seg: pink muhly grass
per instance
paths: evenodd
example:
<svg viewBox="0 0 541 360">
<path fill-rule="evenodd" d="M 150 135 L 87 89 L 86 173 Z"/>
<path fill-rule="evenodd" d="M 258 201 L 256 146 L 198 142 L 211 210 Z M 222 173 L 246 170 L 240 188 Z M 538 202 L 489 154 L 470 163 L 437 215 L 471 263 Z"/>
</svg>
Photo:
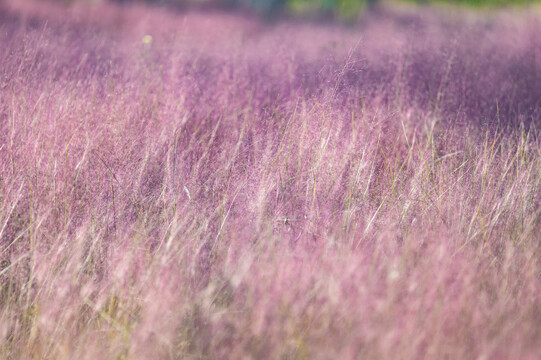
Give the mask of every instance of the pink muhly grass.
<svg viewBox="0 0 541 360">
<path fill-rule="evenodd" d="M 534 11 L 469 15 L 461 12 L 445 16 L 430 8 L 415 14 L 383 8 L 352 27 L 282 21 L 272 25 L 235 14 L 168 13 L 156 7 L 76 4 L 68 8 L 52 4 L 7 1 L 0 5 L 0 273 L 0 357 L 12 359 L 191 359 L 259 358 L 370 359 L 535 359 L 541 350 L 540 218 L 541 213 L 540 66 L 539 14 Z"/>
</svg>

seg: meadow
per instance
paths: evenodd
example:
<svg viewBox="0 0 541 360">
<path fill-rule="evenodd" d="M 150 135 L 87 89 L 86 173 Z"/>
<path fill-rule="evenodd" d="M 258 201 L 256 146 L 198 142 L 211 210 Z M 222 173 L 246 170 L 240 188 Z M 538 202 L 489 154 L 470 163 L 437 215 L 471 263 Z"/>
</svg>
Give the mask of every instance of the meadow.
<svg viewBox="0 0 541 360">
<path fill-rule="evenodd" d="M 138 4 L 70 4 L 3 0 L 0 6 L 0 359 L 538 359 L 541 351 L 541 11 L 537 7 L 485 12 L 433 7 L 379 7 L 352 24 L 281 19 L 268 23 L 255 16 L 228 11 L 175 10 Z"/>
</svg>

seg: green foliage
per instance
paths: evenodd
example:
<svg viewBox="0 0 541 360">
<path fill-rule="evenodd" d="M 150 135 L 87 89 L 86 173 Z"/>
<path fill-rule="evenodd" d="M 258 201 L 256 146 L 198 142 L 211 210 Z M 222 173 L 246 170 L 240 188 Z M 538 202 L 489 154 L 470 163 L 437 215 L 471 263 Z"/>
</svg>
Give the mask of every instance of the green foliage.
<svg viewBox="0 0 541 360">
<path fill-rule="evenodd" d="M 287 10 L 297 14 L 307 14 L 311 15 L 318 14 L 336 17 L 345 20 L 353 20 L 362 12 L 377 2 L 377 0 L 288 0 L 286 6 L 287 6 Z"/>
<path fill-rule="evenodd" d="M 288 11 L 298 14 L 309 15 L 313 15 L 317 14 L 328 15 L 344 20 L 354 20 L 361 13 L 378 3 L 384 2 L 389 3 L 404 1 L 420 4 L 444 4 L 477 7 L 497 7 L 513 5 L 524 5 L 541 2 L 538 0 L 258 0 L 261 1 L 280 1 Z"/>
<path fill-rule="evenodd" d="M 421 4 L 426 3 L 440 3 L 460 5 L 465 5 L 477 7 L 495 7 L 513 5 L 525 5 L 535 3 L 539 3 L 539 0 L 410 0 L 409 1 Z"/>
<path fill-rule="evenodd" d="M 251 9 L 265 17 L 272 17 L 285 12 L 303 16 L 316 17 L 330 17 L 342 20 L 349 21 L 355 20 L 359 15 L 371 7 L 378 3 L 387 3 L 404 2 L 422 4 L 444 4 L 477 7 L 496 7 L 512 5 L 525 5 L 533 3 L 540 3 L 541 0 L 142 0 L 149 3 L 180 5 L 180 6 L 193 4 L 223 7 L 238 7 Z M 128 3 L 136 0 L 111 0 L 109 1 L 120 3 Z M 70 2 L 88 0 L 59 0 Z"/>
</svg>

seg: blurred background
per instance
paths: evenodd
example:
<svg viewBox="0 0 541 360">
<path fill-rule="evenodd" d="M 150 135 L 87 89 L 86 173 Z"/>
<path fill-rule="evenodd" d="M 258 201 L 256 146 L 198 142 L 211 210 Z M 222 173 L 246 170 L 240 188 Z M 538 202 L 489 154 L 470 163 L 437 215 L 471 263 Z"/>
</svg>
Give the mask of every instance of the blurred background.
<svg viewBox="0 0 541 360">
<path fill-rule="evenodd" d="M 230 9 L 237 9 L 254 12 L 266 18 L 276 18 L 282 16 L 291 16 L 308 18 L 333 19 L 344 21 L 354 21 L 362 14 L 381 5 L 392 6 L 406 6 L 410 4 L 435 5 L 446 7 L 465 7 L 483 10 L 497 9 L 503 7 L 517 7 L 532 4 L 540 4 L 541 0 L 101 0 L 117 3 L 146 3 L 184 8 L 188 7 Z M 57 0 L 65 2 L 95 2 L 100 0 Z"/>
</svg>

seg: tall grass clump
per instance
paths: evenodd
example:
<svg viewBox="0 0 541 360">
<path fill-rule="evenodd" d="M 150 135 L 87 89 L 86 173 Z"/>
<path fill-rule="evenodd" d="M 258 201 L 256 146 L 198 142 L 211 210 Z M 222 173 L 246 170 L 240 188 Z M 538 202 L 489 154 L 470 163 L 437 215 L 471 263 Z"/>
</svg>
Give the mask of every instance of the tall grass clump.
<svg viewBox="0 0 541 360">
<path fill-rule="evenodd" d="M 77 4 L 67 8 L 46 2 L 3 1 L 0 5 L 0 236 L 0 359 L 536 359 L 541 350 L 541 138 L 541 44 L 538 12 L 443 15 L 427 8 L 416 14 L 381 9 L 356 26 L 322 25 L 282 21 L 272 25 L 235 14 L 170 13 L 141 5 Z"/>
</svg>

